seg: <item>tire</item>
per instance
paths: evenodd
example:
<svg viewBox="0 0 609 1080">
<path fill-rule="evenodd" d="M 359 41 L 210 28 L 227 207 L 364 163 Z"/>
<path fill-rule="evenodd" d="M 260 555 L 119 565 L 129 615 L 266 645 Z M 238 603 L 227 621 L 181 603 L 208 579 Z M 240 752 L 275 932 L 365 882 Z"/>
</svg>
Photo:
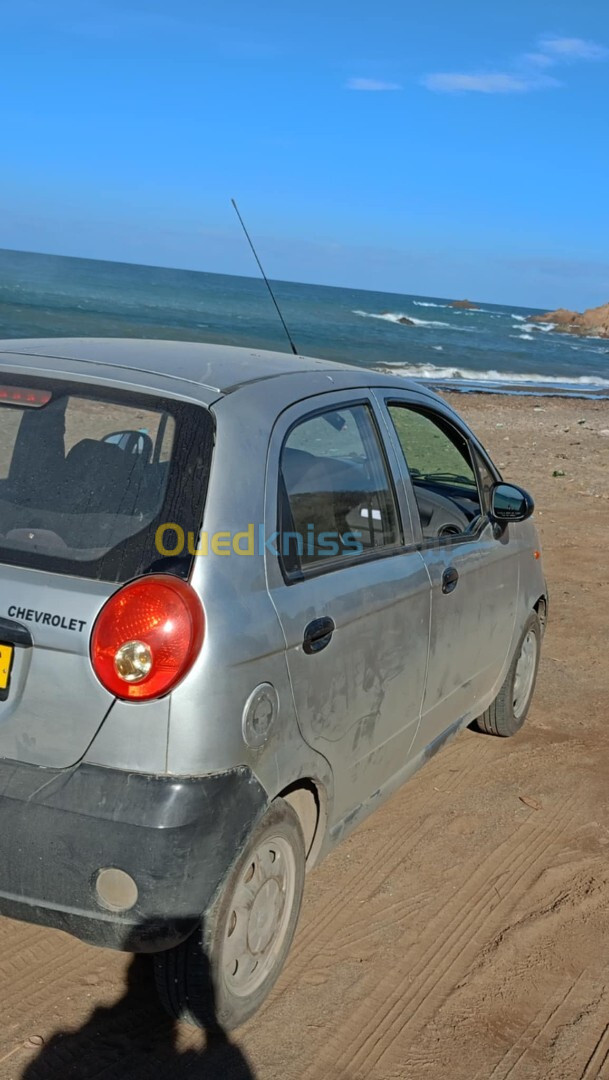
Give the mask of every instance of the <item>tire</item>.
<svg viewBox="0 0 609 1080">
<path fill-rule="evenodd" d="M 179 946 L 155 956 L 155 979 L 161 1003 L 171 1016 L 216 1034 L 238 1027 L 256 1012 L 271 991 L 285 963 L 296 928 L 303 894 L 306 861 L 304 838 L 298 817 L 290 805 L 277 798 L 256 827 L 211 907 L 192 936 Z"/>
<path fill-rule="evenodd" d="M 539 662 L 542 635 L 541 622 L 534 611 L 527 620 L 507 676 L 497 696 L 486 711 L 474 722 L 481 732 L 502 737 L 509 737 L 517 733 L 524 724 L 534 692 Z M 519 676 L 521 681 L 520 688 L 518 682 Z"/>
</svg>

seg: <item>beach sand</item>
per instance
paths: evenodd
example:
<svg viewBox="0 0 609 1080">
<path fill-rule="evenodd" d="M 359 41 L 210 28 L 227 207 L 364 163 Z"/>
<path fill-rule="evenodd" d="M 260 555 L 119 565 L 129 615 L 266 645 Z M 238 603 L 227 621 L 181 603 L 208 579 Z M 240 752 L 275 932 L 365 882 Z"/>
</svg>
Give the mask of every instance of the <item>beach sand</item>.
<svg viewBox="0 0 609 1080">
<path fill-rule="evenodd" d="M 112 1080 L 257 1077 L 261 1080 L 587 1080 L 609 1076 L 609 663 L 609 434 L 609 402 L 454 394 L 449 398 L 481 437 L 507 479 L 523 484 L 534 493 L 550 592 L 550 617 L 536 697 L 525 729 L 510 741 L 466 731 L 366 822 L 309 877 L 300 927 L 288 965 L 266 1007 L 226 1045 L 205 1052 L 203 1036 L 163 1019 L 137 966 L 123 998 L 128 958 L 89 947 L 61 934 L 0 919 L 0 1078 L 35 1077 L 97 1077 Z M 41 1052 L 32 1036 L 48 1040 L 59 1030 L 67 1034 Z"/>
</svg>

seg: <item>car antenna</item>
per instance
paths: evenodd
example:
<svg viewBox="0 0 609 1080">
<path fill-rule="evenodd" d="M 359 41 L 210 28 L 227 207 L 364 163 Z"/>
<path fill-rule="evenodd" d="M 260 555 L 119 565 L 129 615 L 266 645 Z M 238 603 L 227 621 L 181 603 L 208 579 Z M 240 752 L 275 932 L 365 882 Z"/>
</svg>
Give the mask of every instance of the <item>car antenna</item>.
<svg viewBox="0 0 609 1080">
<path fill-rule="evenodd" d="M 290 345 L 293 354 L 298 356 L 298 352 L 288 329 L 269 281 L 267 278 L 251 238 L 249 234 L 234 198 L 231 198 L 231 202 L 250 246 L 270 295 Z"/>
</svg>

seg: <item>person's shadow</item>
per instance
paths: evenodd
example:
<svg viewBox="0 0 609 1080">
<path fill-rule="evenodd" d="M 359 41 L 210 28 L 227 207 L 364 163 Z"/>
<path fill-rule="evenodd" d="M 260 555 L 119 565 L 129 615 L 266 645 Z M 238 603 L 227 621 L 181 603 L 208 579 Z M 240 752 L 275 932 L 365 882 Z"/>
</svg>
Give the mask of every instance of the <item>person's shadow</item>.
<svg viewBox="0 0 609 1080">
<path fill-rule="evenodd" d="M 180 1052 L 176 1047 L 177 1026 L 162 1010 L 157 998 L 154 984 L 151 956 L 135 955 L 128 970 L 124 995 L 114 1006 L 97 1008 L 79 1031 L 57 1032 L 22 1073 L 23 1080 L 149 1080 L 255 1080 L 255 1076 L 244 1055 L 215 1020 L 206 1020 L 206 1045 L 202 1050 L 190 1049 Z M 207 979 L 209 993 L 204 1016 L 215 1017 L 211 980 Z"/>
</svg>

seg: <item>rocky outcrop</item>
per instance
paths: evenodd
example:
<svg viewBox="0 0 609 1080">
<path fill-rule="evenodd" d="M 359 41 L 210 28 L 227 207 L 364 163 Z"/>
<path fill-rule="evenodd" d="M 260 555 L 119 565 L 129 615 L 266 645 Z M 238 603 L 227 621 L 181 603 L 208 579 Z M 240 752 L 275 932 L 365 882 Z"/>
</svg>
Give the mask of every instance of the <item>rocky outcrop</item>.
<svg viewBox="0 0 609 1080">
<path fill-rule="evenodd" d="M 528 321 L 532 323 L 552 323 L 557 331 L 586 336 L 609 338 L 609 303 L 595 308 L 588 309 L 582 313 L 561 308 L 543 315 L 531 316 Z"/>
<path fill-rule="evenodd" d="M 466 299 L 462 300 L 456 300 L 451 302 L 450 306 L 457 309 L 480 310 L 478 305 Z"/>
<path fill-rule="evenodd" d="M 404 316 L 402 316 L 397 319 L 397 322 L 403 325 L 407 325 L 411 326 L 416 325 L 412 320 Z"/>
</svg>

